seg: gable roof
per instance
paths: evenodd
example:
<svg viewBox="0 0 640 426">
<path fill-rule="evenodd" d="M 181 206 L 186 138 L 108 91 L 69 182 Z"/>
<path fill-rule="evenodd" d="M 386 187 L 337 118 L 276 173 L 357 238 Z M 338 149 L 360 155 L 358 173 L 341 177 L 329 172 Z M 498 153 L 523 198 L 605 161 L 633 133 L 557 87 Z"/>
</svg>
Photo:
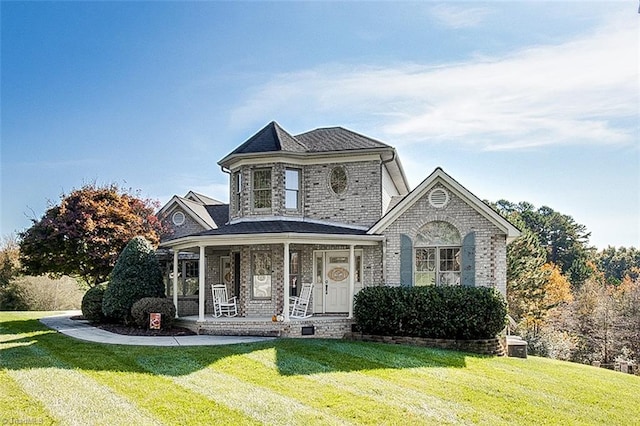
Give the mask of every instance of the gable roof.
<svg viewBox="0 0 640 426">
<path fill-rule="evenodd" d="M 520 236 L 520 232 L 516 227 L 485 203 L 469 191 L 441 169 L 443 168 L 438 167 L 412 191 L 408 194 L 397 204 L 392 208 L 376 223 L 372 226 L 368 232 L 370 234 L 377 234 L 383 231 L 419 200 L 423 198 L 437 183 L 440 183 L 459 197 L 480 214 L 505 233 L 509 242 Z"/>
<path fill-rule="evenodd" d="M 191 191 L 184 197 L 174 196 L 158 211 L 157 216 L 169 215 L 175 208 L 179 207 L 206 230 L 216 229 L 228 222 L 228 211 L 229 205 L 209 197 Z M 213 202 L 205 204 L 205 201 Z"/>
<path fill-rule="evenodd" d="M 183 198 L 189 199 L 193 201 L 199 202 L 200 204 L 207 205 L 220 205 L 225 203 L 216 199 L 207 196 L 193 191 L 189 191 Z"/>
</svg>

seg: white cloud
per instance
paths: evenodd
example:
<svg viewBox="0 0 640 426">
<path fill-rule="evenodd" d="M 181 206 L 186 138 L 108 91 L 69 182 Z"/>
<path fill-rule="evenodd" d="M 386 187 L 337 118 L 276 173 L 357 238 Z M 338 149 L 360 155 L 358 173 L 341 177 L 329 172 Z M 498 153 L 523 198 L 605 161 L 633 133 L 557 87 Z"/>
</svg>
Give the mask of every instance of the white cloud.
<svg viewBox="0 0 640 426">
<path fill-rule="evenodd" d="M 430 15 L 443 25 L 455 29 L 474 27 L 482 23 L 485 17 L 489 14 L 489 10 L 485 8 L 473 7 L 465 7 L 443 4 L 434 6 L 430 10 Z"/>
<path fill-rule="evenodd" d="M 474 59 L 466 62 L 431 66 L 419 64 L 401 64 L 389 67 L 348 67 L 335 65 L 278 75 L 265 84 L 252 89 L 245 103 L 231 112 L 231 123 L 263 123 L 266 119 L 305 116 L 313 118 L 316 126 L 319 120 L 344 124 L 359 123 L 359 130 L 384 136 L 396 146 L 427 141 L 465 144 L 486 150 L 521 149 L 548 145 L 605 144 L 627 144 L 634 142 L 639 102 L 638 40 L 636 16 L 624 15 L 592 33 L 560 44 L 526 48 L 501 57 Z"/>
</svg>

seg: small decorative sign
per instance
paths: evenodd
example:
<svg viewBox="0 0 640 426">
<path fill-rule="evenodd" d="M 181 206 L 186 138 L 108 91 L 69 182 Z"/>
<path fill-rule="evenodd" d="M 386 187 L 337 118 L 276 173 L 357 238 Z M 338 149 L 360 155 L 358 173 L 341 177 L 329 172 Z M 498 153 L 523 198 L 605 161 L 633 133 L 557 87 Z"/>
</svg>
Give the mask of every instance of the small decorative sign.
<svg viewBox="0 0 640 426">
<path fill-rule="evenodd" d="M 150 323 L 149 328 L 151 329 L 155 329 L 157 330 L 161 328 L 161 313 L 150 313 Z"/>
</svg>

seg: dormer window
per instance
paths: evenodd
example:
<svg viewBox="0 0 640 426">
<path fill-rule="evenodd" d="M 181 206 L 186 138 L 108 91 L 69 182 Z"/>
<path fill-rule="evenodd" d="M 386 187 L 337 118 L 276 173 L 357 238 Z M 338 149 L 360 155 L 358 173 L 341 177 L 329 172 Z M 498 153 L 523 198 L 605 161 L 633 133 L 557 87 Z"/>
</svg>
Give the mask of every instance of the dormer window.
<svg viewBox="0 0 640 426">
<path fill-rule="evenodd" d="M 285 169 L 285 208 L 289 210 L 298 210 L 300 206 L 300 169 Z"/>
<path fill-rule="evenodd" d="M 272 206 L 272 197 L 271 174 L 271 169 L 258 169 L 253 171 L 253 209 L 270 209 Z"/>
</svg>

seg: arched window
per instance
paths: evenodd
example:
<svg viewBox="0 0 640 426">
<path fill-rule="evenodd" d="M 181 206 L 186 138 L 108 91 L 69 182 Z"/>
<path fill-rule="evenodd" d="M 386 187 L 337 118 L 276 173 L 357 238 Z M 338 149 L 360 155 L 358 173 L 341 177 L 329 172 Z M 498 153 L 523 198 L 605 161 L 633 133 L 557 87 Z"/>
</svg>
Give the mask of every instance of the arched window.
<svg viewBox="0 0 640 426">
<path fill-rule="evenodd" d="M 454 226 L 444 221 L 434 221 L 423 226 L 416 236 L 414 246 L 414 282 L 416 286 L 433 285 L 460 285 L 461 246 L 462 242 L 460 234 Z"/>
</svg>

